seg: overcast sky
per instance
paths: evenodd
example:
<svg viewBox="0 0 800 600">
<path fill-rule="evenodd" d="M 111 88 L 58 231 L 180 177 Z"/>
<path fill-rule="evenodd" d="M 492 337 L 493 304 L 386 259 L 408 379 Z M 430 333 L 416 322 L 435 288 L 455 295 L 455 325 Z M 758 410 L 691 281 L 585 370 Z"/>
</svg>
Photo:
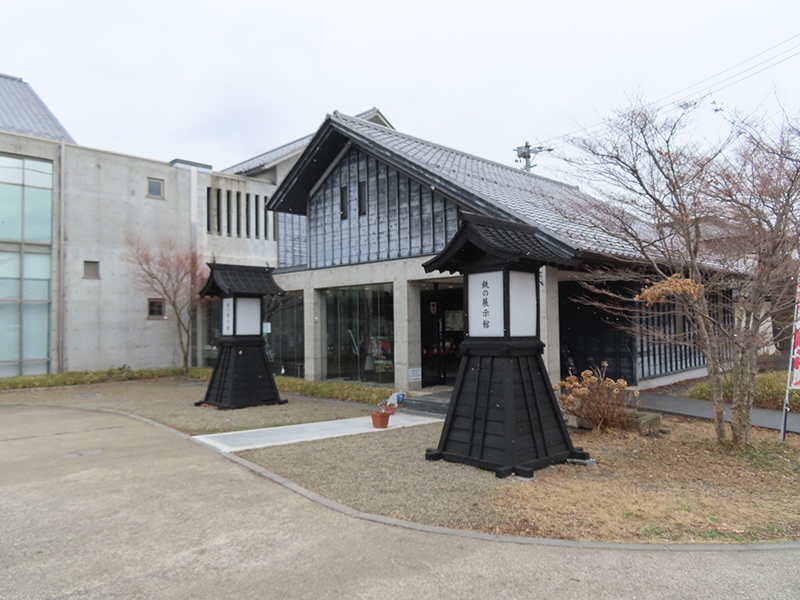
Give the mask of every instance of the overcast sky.
<svg viewBox="0 0 800 600">
<path fill-rule="evenodd" d="M 333 109 L 352 115 L 376 105 L 398 130 L 507 164 L 514 164 L 513 148 L 527 141 L 557 145 L 559 137 L 595 123 L 639 92 L 649 100 L 676 99 L 711 88 L 714 100 L 727 110 L 752 110 L 776 94 L 790 114 L 800 111 L 800 54 L 800 10 L 798 0 L 674 0 L 667 2 L 597 0 L 527 1 L 297 1 L 157 2 L 0 0 L 3 25 L 0 40 L 0 72 L 27 80 L 79 144 L 162 160 L 178 157 L 211 164 L 219 170 L 314 131 Z M 552 174 L 557 166 L 553 158 L 541 158 L 536 172 Z"/>
</svg>

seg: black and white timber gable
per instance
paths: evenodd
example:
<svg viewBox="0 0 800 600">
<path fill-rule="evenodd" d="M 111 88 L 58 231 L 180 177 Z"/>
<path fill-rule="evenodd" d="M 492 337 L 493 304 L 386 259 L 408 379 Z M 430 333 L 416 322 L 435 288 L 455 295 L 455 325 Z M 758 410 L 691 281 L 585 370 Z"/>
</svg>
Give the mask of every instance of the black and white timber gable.
<svg viewBox="0 0 800 600">
<path fill-rule="evenodd" d="M 440 251 L 458 229 L 457 212 L 459 208 L 475 213 L 533 226 L 576 249 L 578 257 L 632 258 L 635 254 L 632 248 L 575 217 L 570 217 L 552 207 L 578 205 L 589 199 L 578 188 L 409 136 L 390 128 L 335 112 L 327 118 L 269 203 L 269 208 L 281 213 L 279 239 L 279 267 L 306 265 L 309 269 L 430 254 Z M 359 186 L 365 186 L 360 212 L 358 201 Z M 347 190 L 347 203 L 341 204 L 342 188 Z M 308 216 L 307 221 L 291 215 Z"/>
</svg>

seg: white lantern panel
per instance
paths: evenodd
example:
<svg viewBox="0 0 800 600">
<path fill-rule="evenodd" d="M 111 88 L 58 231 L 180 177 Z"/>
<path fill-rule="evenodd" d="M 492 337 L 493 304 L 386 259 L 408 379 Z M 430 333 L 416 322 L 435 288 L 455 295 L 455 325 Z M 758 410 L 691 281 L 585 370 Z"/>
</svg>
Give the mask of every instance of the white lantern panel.
<svg viewBox="0 0 800 600">
<path fill-rule="evenodd" d="M 222 335 L 228 336 L 233 335 L 234 329 L 233 330 L 234 316 L 234 298 L 222 298 Z"/>
<path fill-rule="evenodd" d="M 261 300 L 258 298 L 236 298 L 236 335 L 261 335 Z"/>
<path fill-rule="evenodd" d="M 468 309 L 469 337 L 504 337 L 504 302 L 503 275 L 502 271 L 468 275 Z"/>
<path fill-rule="evenodd" d="M 535 274 L 522 272 L 510 271 L 509 278 L 510 335 L 517 337 L 538 335 L 537 326 L 537 282 Z"/>
</svg>

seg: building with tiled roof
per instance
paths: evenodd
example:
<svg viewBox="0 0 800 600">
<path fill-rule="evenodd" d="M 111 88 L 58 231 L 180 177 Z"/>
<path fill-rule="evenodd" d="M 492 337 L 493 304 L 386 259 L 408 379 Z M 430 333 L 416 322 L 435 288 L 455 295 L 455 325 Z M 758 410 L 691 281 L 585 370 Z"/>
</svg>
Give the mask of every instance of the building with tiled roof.
<svg viewBox="0 0 800 600">
<path fill-rule="evenodd" d="M 588 223 L 581 208 L 595 201 L 576 187 L 415 137 L 378 123 L 333 112 L 309 141 L 267 204 L 278 216 L 278 268 L 275 281 L 304 300 L 302 319 L 295 314 L 295 332 L 302 321 L 305 376 L 310 379 L 357 379 L 388 383 L 407 389 L 455 382 L 458 347 L 463 338 L 463 277 L 446 273 L 426 273 L 422 265 L 444 250 L 469 221 L 473 242 L 492 245 L 495 252 L 534 256 L 541 265 L 539 298 L 531 298 L 531 310 L 540 310 L 541 339 L 546 343 L 546 366 L 553 380 L 570 368 L 581 370 L 608 360 L 611 374 L 642 386 L 653 385 L 665 377 L 695 375 L 701 365 L 696 353 L 631 336 L 610 325 L 613 318 L 572 300 L 585 292 L 574 282 L 585 264 L 637 260 L 634 248 Z"/>
</svg>

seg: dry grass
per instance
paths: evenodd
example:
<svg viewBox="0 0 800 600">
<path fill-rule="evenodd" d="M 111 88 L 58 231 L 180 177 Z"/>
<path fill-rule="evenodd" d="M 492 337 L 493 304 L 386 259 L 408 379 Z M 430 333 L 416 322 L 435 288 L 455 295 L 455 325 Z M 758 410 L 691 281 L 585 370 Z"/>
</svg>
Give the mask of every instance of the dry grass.
<svg viewBox="0 0 800 600">
<path fill-rule="evenodd" d="M 497 480 L 492 473 L 457 464 L 423 461 L 425 447 L 436 447 L 441 425 L 431 425 L 386 432 L 377 436 L 364 435 L 248 451 L 243 456 L 315 492 L 359 510 L 432 525 L 510 535 L 592 541 L 674 543 L 783 541 L 800 539 L 800 499 L 797 494 L 800 477 L 800 438 L 791 435 L 786 445 L 777 443 L 775 432 L 754 430 L 754 445 L 744 453 L 727 453 L 713 441 L 713 429 L 709 422 L 666 416 L 663 422 L 672 429 L 669 435 L 650 437 L 635 433 L 573 431 L 574 444 L 583 446 L 597 461 L 597 466 L 560 465 L 537 472 L 535 481 Z"/>
</svg>

